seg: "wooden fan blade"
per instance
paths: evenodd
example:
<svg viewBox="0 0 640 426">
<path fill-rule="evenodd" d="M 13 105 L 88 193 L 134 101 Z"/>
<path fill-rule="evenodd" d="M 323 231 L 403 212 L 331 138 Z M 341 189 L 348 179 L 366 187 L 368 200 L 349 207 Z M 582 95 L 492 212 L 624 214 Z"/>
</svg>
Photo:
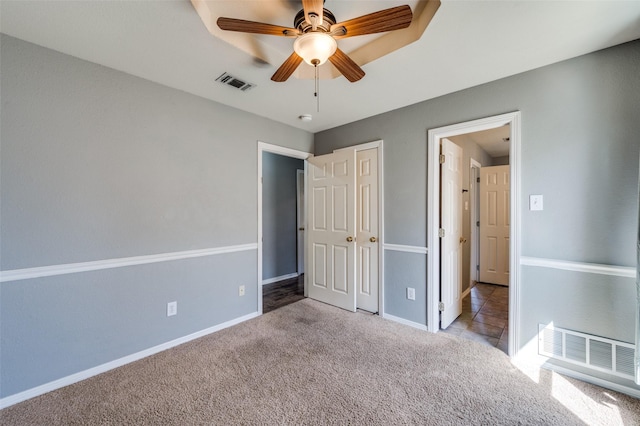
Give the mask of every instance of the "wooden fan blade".
<svg viewBox="0 0 640 426">
<path fill-rule="evenodd" d="M 295 37 L 298 35 L 299 31 L 293 28 L 285 27 L 269 24 L 232 18 L 221 17 L 217 19 L 217 24 L 222 30 L 261 34 L 278 36 Z"/>
<path fill-rule="evenodd" d="M 337 49 L 335 53 L 328 60 L 351 82 L 355 82 L 359 80 L 364 77 L 365 73 L 349 56 L 339 49 Z"/>
<path fill-rule="evenodd" d="M 324 0 L 302 0 L 303 10 L 304 8 L 305 19 L 311 26 L 313 23 L 309 16 L 311 13 L 315 14 L 319 18 L 315 25 L 319 25 L 322 23 L 323 15 L 323 6 Z"/>
<path fill-rule="evenodd" d="M 290 57 L 285 60 L 285 61 L 278 69 L 271 78 L 272 81 L 279 82 L 283 82 L 287 80 L 293 73 L 297 68 L 303 60 L 300 56 L 293 52 Z"/>
<path fill-rule="evenodd" d="M 383 32 L 407 28 L 411 23 L 413 16 L 410 6 L 404 5 L 379 11 L 356 18 L 332 25 L 331 32 L 337 31 L 341 26 L 346 29 L 345 35 L 336 35 L 335 39 Z"/>
</svg>

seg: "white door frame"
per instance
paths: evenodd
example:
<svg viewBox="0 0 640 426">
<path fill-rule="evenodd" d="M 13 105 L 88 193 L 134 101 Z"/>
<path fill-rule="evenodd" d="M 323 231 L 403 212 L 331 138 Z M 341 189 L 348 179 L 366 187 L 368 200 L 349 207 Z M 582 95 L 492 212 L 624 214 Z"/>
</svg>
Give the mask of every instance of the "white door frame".
<svg viewBox="0 0 640 426">
<path fill-rule="evenodd" d="M 263 267 L 262 262 L 263 246 L 262 199 L 262 180 L 263 166 L 262 162 L 263 152 L 269 152 L 288 157 L 305 160 L 314 155 L 306 152 L 258 141 L 257 147 L 258 151 L 257 192 L 258 214 L 257 237 L 258 250 L 257 257 L 257 309 L 258 315 L 262 315 L 263 311 L 262 282 L 262 271 Z M 306 160 L 304 166 L 305 182 L 306 186 L 307 166 Z M 305 193 L 305 211 L 307 208 L 307 202 Z M 305 273 L 305 296 L 306 294 L 306 275 Z M 305 234 L 305 247 L 306 245 L 306 232 Z"/>
<path fill-rule="evenodd" d="M 378 208 L 379 234 L 378 241 L 379 247 L 378 254 L 379 258 L 378 263 L 378 278 L 379 276 L 378 291 L 379 295 L 378 300 L 378 315 L 384 318 L 384 231 L 384 193 L 383 150 L 383 140 L 371 141 L 373 142 L 364 143 L 334 150 L 334 152 L 344 150 L 353 150 L 358 151 L 372 149 L 377 149 L 378 153 L 377 157 L 378 161 Z"/>
<path fill-rule="evenodd" d="M 509 322 L 508 353 L 511 358 L 516 357 L 520 346 L 519 338 L 520 314 L 520 238 L 521 211 L 520 176 L 521 122 L 520 111 L 509 113 L 428 130 L 428 210 L 427 233 L 428 248 L 427 259 L 427 316 L 428 330 L 434 333 L 439 332 L 439 311 L 438 307 L 440 288 L 440 253 L 438 231 L 440 224 L 440 196 L 439 155 L 440 139 L 468 133 L 492 129 L 510 124 L 510 150 L 509 159 L 511 176 L 510 187 L 510 218 L 511 222 L 510 235 L 510 271 L 509 298 Z"/>
<path fill-rule="evenodd" d="M 469 290 L 471 287 L 471 281 L 478 281 L 479 272 L 476 267 L 479 263 L 479 231 L 476 222 L 478 220 L 479 207 L 478 190 L 479 186 L 477 180 L 474 180 L 470 182 L 474 189 L 470 189 L 470 209 L 469 213 L 470 217 L 470 248 L 470 260 L 471 264 L 469 265 L 470 275 Z M 479 177 L 479 170 L 482 166 L 482 164 L 473 158 L 470 159 L 469 171 L 470 181 L 473 177 L 472 171 L 474 168 L 478 169 L 478 173 L 477 177 Z"/>
</svg>

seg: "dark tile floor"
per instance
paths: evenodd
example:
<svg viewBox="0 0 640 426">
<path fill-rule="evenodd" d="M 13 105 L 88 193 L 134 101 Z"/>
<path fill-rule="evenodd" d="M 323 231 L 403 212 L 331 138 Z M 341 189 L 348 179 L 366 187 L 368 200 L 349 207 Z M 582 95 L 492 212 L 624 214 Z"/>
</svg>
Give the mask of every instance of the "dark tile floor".
<svg viewBox="0 0 640 426">
<path fill-rule="evenodd" d="M 468 295 L 463 300 L 463 312 L 444 332 L 496 347 L 506 353 L 508 349 L 508 315 L 509 287 L 490 284 L 478 283 L 473 287 Z"/>
<path fill-rule="evenodd" d="M 269 284 L 263 286 L 263 314 L 302 299 L 304 298 L 304 274 L 297 277 Z"/>
</svg>

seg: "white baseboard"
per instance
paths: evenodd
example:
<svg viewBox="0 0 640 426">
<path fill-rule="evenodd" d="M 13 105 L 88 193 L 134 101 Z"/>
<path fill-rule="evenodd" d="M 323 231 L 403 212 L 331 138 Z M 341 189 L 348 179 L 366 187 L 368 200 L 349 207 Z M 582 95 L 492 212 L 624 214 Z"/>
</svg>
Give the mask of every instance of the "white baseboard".
<svg viewBox="0 0 640 426">
<path fill-rule="evenodd" d="M 269 284 L 288 279 L 297 277 L 300 275 L 296 272 L 294 273 L 288 274 L 263 280 L 262 281 L 262 285 L 266 285 Z"/>
<path fill-rule="evenodd" d="M 427 326 L 422 324 L 421 324 L 408 320 L 388 314 L 384 314 L 380 316 L 385 319 L 389 320 L 409 326 L 415 328 L 425 331 L 428 331 Z"/>
<path fill-rule="evenodd" d="M 634 397 L 640 399 L 640 390 L 635 389 L 630 387 L 618 384 L 586 374 L 563 367 L 547 363 L 542 365 L 542 368 L 589 383 Z"/>
<path fill-rule="evenodd" d="M 0 399 L 0 410 L 4 408 L 49 392 L 78 382 L 149 356 L 201 337 L 221 330 L 259 316 L 259 312 L 254 312 L 243 316 L 203 330 L 170 341 L 147 349 L 103 364 L 56 380 Z"/>
<path fill-rule="evenodd" d="M 568 368 L 549 363 L 548 358 L 540 355 L 522 354 L 522 352 L 519 356 L 512 358 L 512 363 L 517 367 L 526 366 L 549 370 L 557 373 L 595 385 L 618 392 L 640 399 L 640 390 L 628 386 L 622 385 Z"/>
<path fill-rule="evenodd" d="M 461 298 L 463 299 L 468 295 L 469 295 L 470 292 L 472 287 L 471 288 L 471 284 L 470 287 L 462 293 Z"/>
</svg>

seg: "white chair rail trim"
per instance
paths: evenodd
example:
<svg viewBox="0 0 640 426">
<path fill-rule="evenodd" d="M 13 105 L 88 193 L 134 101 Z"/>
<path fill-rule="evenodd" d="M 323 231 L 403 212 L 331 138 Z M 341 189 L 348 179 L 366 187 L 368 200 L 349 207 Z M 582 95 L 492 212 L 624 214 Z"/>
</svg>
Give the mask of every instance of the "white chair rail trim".
<svg viewBox="0 0 640 426">
<path fill-rule="evenodd" d="M 384 250 L 396 251 L 413 253 L 424 254 L 428 253 L 428 247 L 414 246 L 406 245 L 390 244 L 386 243 L 382 246 Z"/>
<path fill-rule="evenodd" d="M 522 256 L 520 259 L 520 265 L 549 268 L 579 272 L 590 273 L 631 278 L 636 278 L 636 268 L 613 265 L 577 262 L 533 257 L 526 257 Z"/>
<path fill-rule="evenodd" d="M 0 282 L 5 282 L 68 274 L 138 265 L 201 257 L 251 250 L 257 250 L 257 243 L 194 250 L 130 257 L 66 264 L 54 265 L 12 270 L 0 271 Z"/>
</svg>

